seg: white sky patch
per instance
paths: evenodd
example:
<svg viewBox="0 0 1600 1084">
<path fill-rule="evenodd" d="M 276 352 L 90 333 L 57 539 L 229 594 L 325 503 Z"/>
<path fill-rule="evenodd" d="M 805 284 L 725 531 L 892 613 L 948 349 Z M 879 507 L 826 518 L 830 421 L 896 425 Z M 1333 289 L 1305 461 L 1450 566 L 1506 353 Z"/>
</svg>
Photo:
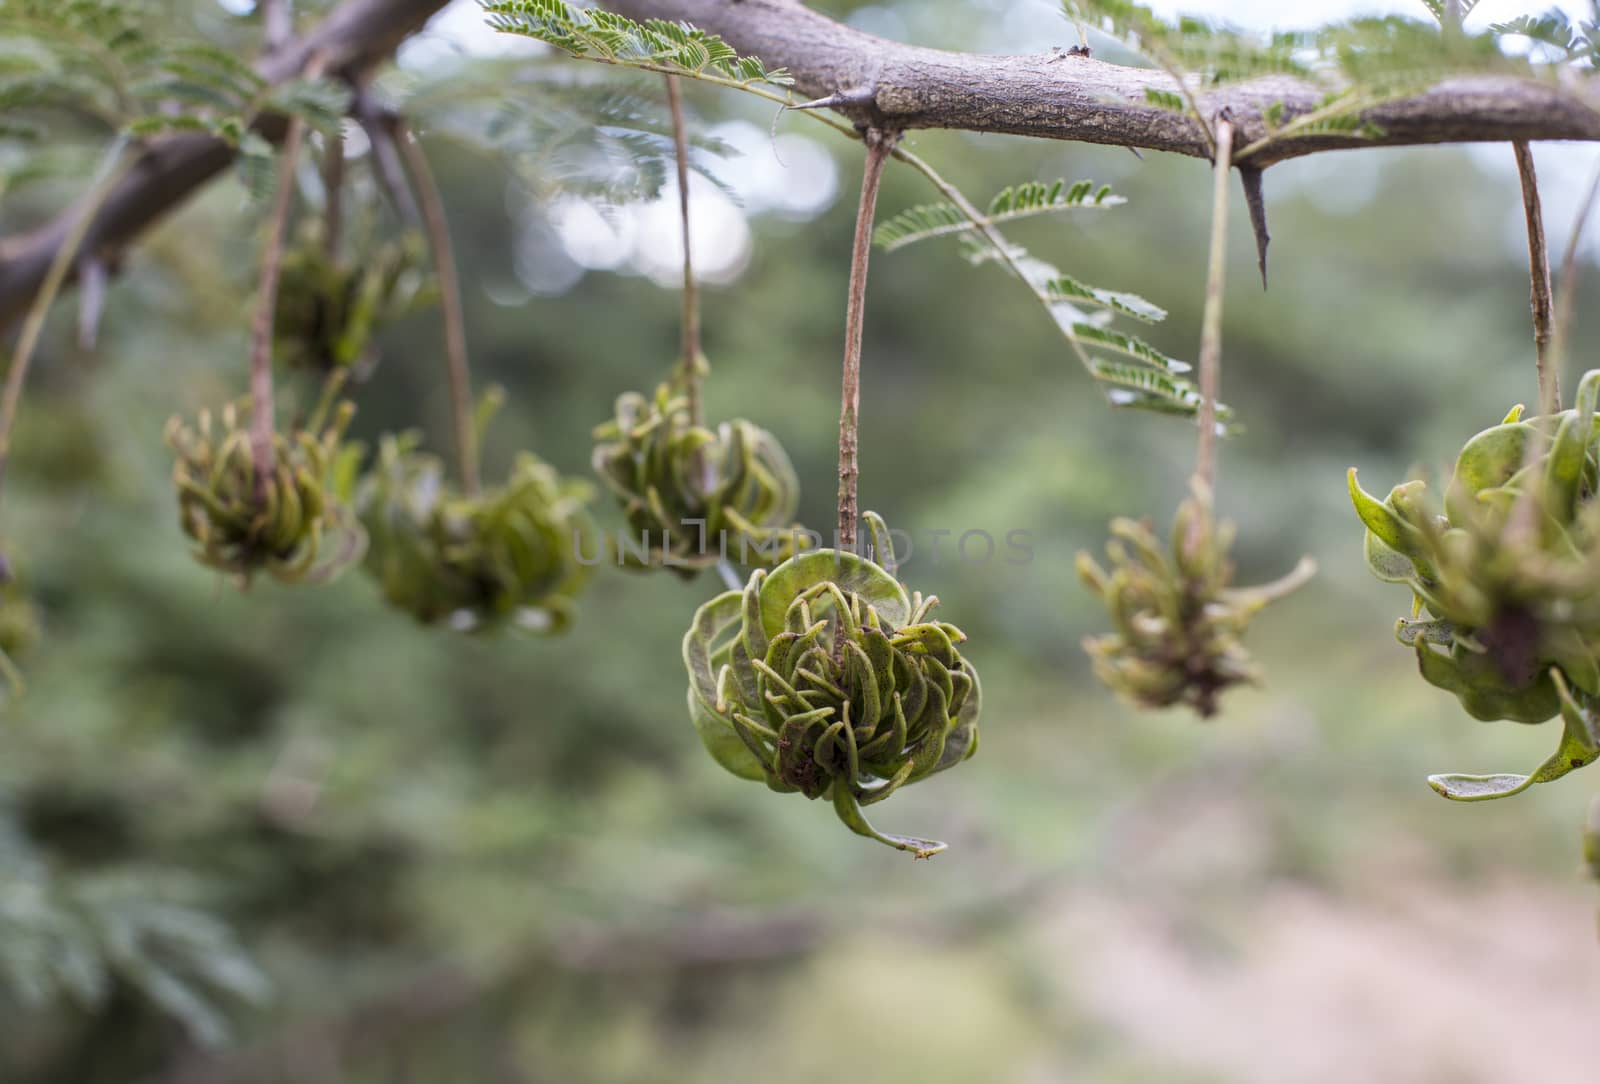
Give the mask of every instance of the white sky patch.
<svg viewBox="0 0 1600 1084">
<path fill-rule="evenodd" d="M 698 174 L 690 174 L 690 237 L 696 280 L 719 285 L 735 281 L 748 264 L 752 249 L 752 236 L 743 212 L 727 195 Z M 660 199 L 629 207 L 638 232 L 631 259 L 632 267 L 664 288 L 682 285 L 682 233 L 677 186 L 674 178 L 663 191 Z"/>
<path fill-rule="evenodd" d="M 682 235 L 677 184 L 673 177 L 656 200 L 618 206 L 603 206 L 576 196 L 559 197 L 539 213 L 527 213 L 519 225 L 515 264 L 519 280 L 531 294 L 557 295 L 574 286 L 589 270 L 643 275 L 665 288 L 682 286 Z M 749 263 L 754 241 L 743 210 L 724 192 L 698 174 L 690 174 L 691 243 L 697 281 L 723 286 L 736 280 Z"/>
<path fill-rule="evenodd" d="M 439 12 L 428 24 L 426 30 L 405 42 L 397 53 L 397 62 L 401 67 L 416 69 L 440 60 L 461 56 L 500 56 L 522 54 L 535 55 L 550 48 L 542 43 L 524 36 L 499 32 L 489 26 L 484 12 L 475 0 L 456 0 Z"/>
<path fill-rule="evenodd" d="M 1600 164 L 1600 146 L 1577 143 L 1535 143 L 1532 148 L 1542 207 L 1552 271 L 1558 273 L 1582 202 Z M 1469 149 L 1483 171 L 1503 177 L 1508 192 L 1518 192 L 1520 183 L 1513 154 L 1509 144 L 1474 144 Z M 1526 221 L 1520 199 L 1508 199 L 1500 232 L 1507 250 L 1524 259 L 1527 249 Z M 1591 213 L 1577 251 L 1588 261 L 1600 260 L 1600 209 Z"/>
<path fill-rule="evenodd" d="M 789 219 L 809 220 L 831 207 L 839 192 L 838 168 L 832 156 L 823 145 L 806 136 L 788 133 L 775 136 L 747 121 L 733 121 L 716 125 L 707 133 L 736 151 L 710 168 L 751 214 L 773 213 Z"/>
<path fill-rule="evenodd" d="M 631 208 L 604 208 L 588 200 L 569 196 L 557 199 L 547 210 L 547 217 L 567 254 L 578 266 L 586 270 L 615 271 L 622 267 L 633 255 L 639 231 L 636 216 L 630 213 Z"/>
</svg>

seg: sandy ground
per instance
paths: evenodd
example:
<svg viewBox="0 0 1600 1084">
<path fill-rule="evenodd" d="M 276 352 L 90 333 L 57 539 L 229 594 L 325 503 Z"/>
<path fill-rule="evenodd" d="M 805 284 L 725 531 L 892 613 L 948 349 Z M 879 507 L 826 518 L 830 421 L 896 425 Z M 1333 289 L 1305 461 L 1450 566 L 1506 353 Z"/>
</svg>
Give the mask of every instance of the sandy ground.
<svg viewBox="0 0 1600 1084">
<path fill-rule="evenodd" d="M 1260 1084 L 1587 1084 L 1600 1080 L 1593 1041 L 1600 1032 L 1600 947 L 1594 939 L 1596 895 L 1578 883 L 1569 891 L 1511 884 L 1460 891 L 1433 884 L 1388 891 L 1380 898 L 1334 898 L 1291 886 L 1270 887 L 1229 924 L 1238 932 L 1221 952 L 1175 925 L 1172 900 L 1144 907 L 1125 894 L 1076 897 L 1037 930 L 1038 937 L 1070 965 L 1057 972 L 1061 996 L 1112 1031 L 1145 1061 L 1170 1066 L 1178 1078 Z"/>
</svg>

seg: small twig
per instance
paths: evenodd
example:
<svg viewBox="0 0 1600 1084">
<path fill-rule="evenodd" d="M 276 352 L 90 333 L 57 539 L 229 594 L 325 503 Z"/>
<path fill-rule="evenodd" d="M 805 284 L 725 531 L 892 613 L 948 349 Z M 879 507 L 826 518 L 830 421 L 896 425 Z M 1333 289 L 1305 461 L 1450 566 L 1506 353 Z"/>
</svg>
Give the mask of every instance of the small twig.
<svg viewBox="0 0 1600 1084">
<path fill-rule="evenodd" d="M 1560 409 L 1561 396 L 1559 378 L 1550 349 L 1553 322 L 1551 277 L 1536 174 L 1531 150 L 1526 142 L 1514 142 L 1513 146 L 1519 173 L 1528 234 L 1531 289 L 1531 303 L 1539 393 L 1539 410 L 1542 415 L 1552 415 Z"/>
<path fill-rule="evenodd" d="M 1216 402 L 1220 390 L 1222 325 L 1231 155 L 1234 130 L 1231 120 L 1218 118 L 1215 128 L 1217 152 L 1214 167 L 1212 218 L 1202 333 L 1198 360 L 1201 401 L 1198 419 L 1199 431 L 1195 475 L 1209 494 L 1214 492 L 1216 468 Z"/>
<path fill-rule="evenodd" d="M 255 311 L 250 362 L 250 390 L 252 406 L 250 438 L 258 497 L 264 494 L 267 483 L 275 469 L 273 449 L 274 427 L 274 389 L 272 365 L 272 347 L 278 288 L 286 229 L 295 191 L 299 156 L 306 124 L 298 115 L 291 118 L 281 153 L 275 196 L 261 261 L 257 307 Z"/>
<path fill-rule="evenodd" d="M 9 459 L 11 436 L 27 375 L 42 334 L 48 314 L 65 281 L 92 223 L 104 202 L 128 171 L 128 167 L 117 168 L 128 142 L 127 136 L 122 136 L 115 141 L 105 155 L 87 194 L 75 207 L 77 216 L 55 253 L 45 277 L 33 299 L 17 341 L 0 402 L 0 482 L 2 486 Z"/>
<path fill-rule="evenodd" d="M 330 263 L 337 263 L 340 250 L 343 225 L 343 187 L 345 167 L 344 137 L 342 122 L 337 130 L 326 136 L 321 175 L 324 192 L 323 225 L 323 250 Z"/>
<path fill-rule="evenodd" d="M 421 224 L 421 213 L 405 180 L 405 175 L 391 131 L 395 117 L 376 101 L 366 84 L 357 84 L 354 91 L 352 114 L 368 136 L 370 147 L 372 174 L 379 188 L 402 221 L 410 228 Z"/>
<path fill-rule="evenodd" d="M 471 385 L 464 317 L 459 278 L 443 200 L 423 150 L 401 118 L 394 118 L 394 142 L 405 163 L 422 215 L 440 287 L 440 302 L 443 316 L 452 424 L 459 476 L 465 493 L 476 496 L 480 489 L 476 438 L 472 421 Z"/>
<path fill-rule="evenodd" d="M 843 364 L 839 450 L 838 548 L 854 550 L 857 535 L 859 470 L 858 459 L 860 372 L 865 294 L 876 204 L 884 166 L 899 140 L 899 133 L 869 127 L 865 133 L 866 157 L 854 236 L 847 306 L 846 335 Z"/>
<path fill-rule="evenodd" d="M 676 154 L 683 253 L 682 340 L 682 379 L 692 425 L 702 425 L 700 383 L 702 348 L 698 287 L 694 273 L 691 250 L 689 174 L 689 149 L 679 79 L 675 76 L 665 76 Z"/>
</svg>

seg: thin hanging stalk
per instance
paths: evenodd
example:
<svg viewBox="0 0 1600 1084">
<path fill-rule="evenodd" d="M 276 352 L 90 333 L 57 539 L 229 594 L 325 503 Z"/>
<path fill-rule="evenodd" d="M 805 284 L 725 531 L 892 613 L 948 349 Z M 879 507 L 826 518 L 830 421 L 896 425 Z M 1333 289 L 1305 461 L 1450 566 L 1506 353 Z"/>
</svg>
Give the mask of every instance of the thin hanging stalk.
<svg viewBox="0 0 1600 1084">
<path fill-rule="evenodd" d="M 396 119 L 394 141 L 402 157 L 419 205 L 439 281 L 444 328 L 453 435 L 459 475 L 465 494 L 476 495 L 480 490 L 476 436 L 472 420 L 471 384 L 464 319 L 458 273 L 442 198 L 422 148 L 402 120 Z"/>
<path fill-rule="evenodd" d="M 1231 121 L 1220 118 L 1216 124 L 1216 144 L 1211 231 L 1201 341 L 1198 360 L 1201 401 L 1198 419 L 1199 431 L 1195 476 L 1203 484 L 1208 500 L 1215 487 L 1216 461 L 1216 404 L 1220 389 L 1222 324 L 1232 143 L 1234 133 Z"/>
<path fill-rule="evenodd" d="M 1551 276 L 1542 217 L 1542 210 L 1533 158 L 1527 142 L 1514 142 L 1513 146 L 1519 174 L 1528 235 L 1531 289 L 1531 304 L 1539 393 L 1539 412 L 1544 415 L 1555 414 L 1560 408 L 1561 394 L 1556 360 L 1551 349 L 1553 318 Z"/>
<path fill-rule="evenodd" d="M 859 469 L 858 458 L 860 371 L 865 295 L 876 205 L 883 170 L 899 139 L 899 133 L 869 127 L 864 134 L 866 157 L 853 245 L 848 297 L 842 387 L 839 450 L 838 531 L 837 547 L 854 550 L 857 538 Z"/>
<path fill-rule="evenodd" d="M 18 338 L 0 402 L 0 485 L 3 481 L 9 459 L 11 437 L 27 376 L 50 310 L 60 291 L 99 210 L 129 167 L 117 168 L 128 143 L 127 136 L 118 138 L 106 152 L 78 215 L 59 246 L 28 312 Z"/>
<path fill-rule="evenodd" d="M 255 311 L 250 362 L 250 390 L 252 406 L 250 441 L 258 495 L 262 495 L 275 469 L 273 446 L 274 430 L 274 389 L 272 363 L 272 342 L 285 233 L 295 191 L 300 149 L 304 138 L 305 122 L 300 116 L 292 116 L 282 148 L 273 206 L 261 262 L 257 307 Z"/>
<path fill-rule="evenodd" d="M 682 339 L 682 377 L 692 425 L 702 425 L 702 411 L 700 385 L 702 350 L 698 288 L 693 269 L 690 232 L 689 153 L 679 77 L 668 75 L 665 79 L 675 145 L 683 250 Z"/>
<path fill-rule="evenodd" d="M 344 136 L 341 120 L 339 129 L 327 136 L 321 172 L 324 194 L 323 251 L 330 263 L 336 263 L 340 252 L 343 223 L 343 187 L 345 167 Z"/>
</svg>

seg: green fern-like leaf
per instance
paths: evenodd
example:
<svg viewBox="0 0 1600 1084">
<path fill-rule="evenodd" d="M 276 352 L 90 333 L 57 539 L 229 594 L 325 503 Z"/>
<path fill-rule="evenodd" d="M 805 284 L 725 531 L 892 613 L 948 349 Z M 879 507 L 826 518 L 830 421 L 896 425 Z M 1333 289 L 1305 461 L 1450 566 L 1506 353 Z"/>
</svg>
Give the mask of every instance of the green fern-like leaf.
<svg viewBox="0 0 1600 1084">
<path fill-rule="evenodd" d="M 1153 87 L 1146 87 L 1145 94 L 1147 102 L 1161 109 L 1182 113 L 1188 109 L 1184 100 L 1180 95 L 1173 92 Z"/>
<path fill-rule="evenodd" d="M 905 212 L 889 221 L 890 233 L 878 232 L 877 243 L 891 250 L 932 235 L 959 233 L 965 257 L 976 266 L 999 265 L 1011 273 L 1046 311 L 1087 371 L 1102 387 L 1112 405 L 1191 417 L 1198 414 L 1202 400 L 1196 387 L 1178 375 L 1190 369 L 1186 363 L 1170 357 L 1139 338 L 1105 326 L 1119 314 L 1150 323 L 1165 319 L 1165 311 L 1136 294 L 1107 290 L 1085 284 L 1002 237 L 994 223 L 1017 208 L 1056 207 L 1067 197 L 1093 200 L 1097 193 L 1089 182 L 1073 186 L 1018 186 L 1005 190 L 990 203 L 991 215 L 966 214 L 954 203 L 935 204 Z M 1097 356 L 1102 351 L 1121 355 L 1122 360 L 1113 361 Z M 1218 419 L 1228 418 L 1227 409 L 1219 404 Z"/>
<path fill-rule="evenodd" d="M 334 81 L 298 81 L 275 89 L 237 52 L 201 39 L 173 34 L 168 25 L 154 23 L 155 7 L 112 0 L 6 0 L 0 3 L 0 111 L 7 114 L 7 128 L 41 130 L 53 111 L 64 110 L 96 117 L 108 128 L 144 138 L 171 132 L 207 132 L 237 146 L 264 108 L 290 113 L 326 129 L 348 107 L 347 93 Z"/>
<path fill-rule="evenodd" d="M 1220 83 L 1276 74 L 1307 75 L 1308 71 L 1298 52 L 1300 41 L 1293 35 L 1250 35 L 1220 23 L 1184 15 L 1169 23 L 1144 4 L 1120 0 L 1064 0 L 1065 13 L 1076 22 L 1101 30 L 1173 75 L 1180 85 L 1186 76 L 1199 75 L 1206 83 Z M 1191 111 L 1183 94 L 1157 89 L 1146 91 L 1147 102 L 1157 107 L 1182 112 Z"/>
<path fill-rule="evenodd" d="M 1049 300 L 1089 304 L 1111 310 L 1146 323 L 1154 323 L 1165 319 L 1167 312 L 1136 294 L 1102 289 L 1084 284 L 1065 274 L 1044 282 L 1043 289 Z"/>
<path fill-rule="evenodd" d="M 1004 188 L 992 198 L 981 224 L 973 222 L 953 204 L 946 202 L 911 207 L 882 223 L 874 232 L 875 244 L 890 252 L 929 238 L 973 233 L 986 225 L 998 225 L 1018 219 L 1067 210 L 1107 208 L 1125 203 L 1124 198 L 1111 194 L 1109 185 L 1096 186 L 1091 180 L 1080 180 L 1070 184 L 1063 179 L 1051 183 L 1025 182 Z"/>
<path fill-rule="evenodd" d="M 1199 391 L 1188 381 L 1177 379 L 1155 369 L 1096 359 L 1091 366 L 1097 380 L 1112 386 L 1107 398 L 1115 406 L 1192 417 L 1198 415 L 1202 402 Z M 1227 423 L 1232 417 L 1232 410 L 1220 402 L 1216 406 L 1216 417 L 1220 428 L 1228 429 Z"/>
<path fill-rule="evenodd" d="M 1447 15 L 1447 6 L 1444 0 L 1421 0 L 1437 20 L 1443 23 Z M 1458 12 L 1463 19 L 1470 14 L 1477 5 L 1478 0 L 1457 0 Z"/>
<path fill-rule="evenodd" d="M 767 83 L 785 87 L 793 81 L 781 70 L 769 70 L 755 57 L 742 57 L 719 37 L 685 24 L 654 19 L 641 23 L 603 10 L 579 8 L 562 0 L 500 0 L 483 5 L 490 27 L 500 32 L 533 38 L 559 48 L 576 58 L 679 75 L 739 86 Z"/>
<path fill-rule="evenodd" d="M 511 76 L 504 65 L 475 63 L 471 85 L 463 89 L 460 75 L 441 81 L 437 87 L 425 86 L 408 100 L 405 111 L 421 126 L 449 128 L 453 136 L 499 158 L 541 206 L 562 195 L 573 195 L 617 205 L 657 197 L 675 167 L 675 149 L 668 112 L 662 106 L 659 80 L 642 73 L 626 73 L 602 86 L 587 78 L 565 82 L 555 78 L 526 83 L 515 96 L 504 96 L 503 87 Z M 730 153 L 727 145 L 691 127 L 691 168 L 722 187 L 714 168 L 716 158 Z"/>
<path fill-rule="evenodd" d="M 266 101 L 276 111 L 297 115 L 308 124 L 324 131 L 334 130 L 340 125 L 350 106 L 350 91 L 343 82 L 330 79 L 292 80 L 272 90 Z"/>
<path fill-rule="evenodd" d="M 1191 368 L 1188 363 L 1171 358 L 1137 337 L 1085 322 L 1077 322 L 1072 325 L 1071 334 L 1082 345 L 1113 351 L 1168 373 L 1173 374 L 1188 372 Z"/>
<path fill-rule="evenodd" d="M 212 1046 L 226 1039 L 229 1031 L 224 998 L 260 1003 L 270 990 L 268 980 L 239 944 L 229 926 L 194 906 L 198 886 L 188 876 L 140 866 L 88 873 L 54 869 L 22 831 L 14 809 L 0 803 L 0 985 L 28 1006 L 43 1006 L 65 999 L 90 1009 L 104 1003 L 117 980 L 184 1026 L 194 1041 Z"/>
</svg>

